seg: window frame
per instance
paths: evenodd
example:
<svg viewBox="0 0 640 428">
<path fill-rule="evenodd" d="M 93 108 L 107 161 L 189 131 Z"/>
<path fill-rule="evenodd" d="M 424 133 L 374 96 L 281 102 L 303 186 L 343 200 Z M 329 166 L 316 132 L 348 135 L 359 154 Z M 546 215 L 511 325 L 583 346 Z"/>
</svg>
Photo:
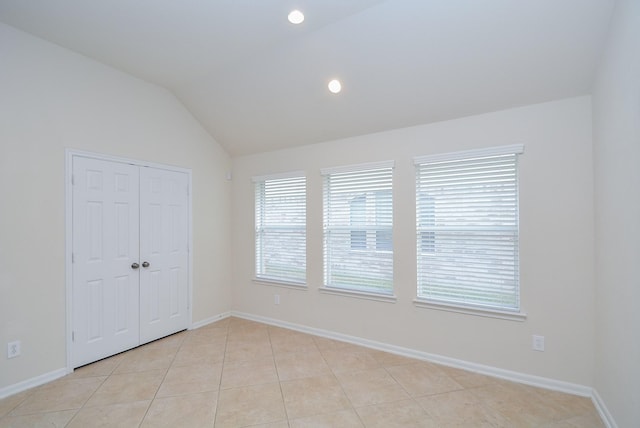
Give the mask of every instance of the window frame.
<svg viewBox="0 0 640 428">
<path fill-rule="evenodd" d="M 323 292 L 382 301 L 395 301 L 393 278 L 393 186 L 395 161 L 387 161 L 322 169 L 323 187 L 323 286 L 319 290 Z M 349 263 L 367 262 L 376 263 L 376 257 L 380 263 L 382 277 L 390 278 L 380 280 L 390 282 L 387 288 L 370 287 L 362 283 L 345 284 L 333 281 L 336 268 L 331 254 L 335 251 L 348 252 Z M 331 192 L 331 180 L 352 175 L 356 176 L 361 173 L 366 176 L 380 170 L 389 170 L 381 173 L 388 174 L 387 183 L 378 187 L 369 185 L 359 188 L 354 182 L 355 189 L 350 202 L 347 198 L 341 199 Z M 367 206 L 364 223 L 355 225 L 351 203 L 358 200 L 355 198 L 362 198 Z M 378 249 L 380 231 L 390 238 L 391 248 Z M 378 209 L 377 192 L 389 192 L 387 205 Z M 343 204 L 343 224 L 337 225 L 339 208 L 332 210 L 330 205 L 339 201 Z M 332 245 L 341 232 L 344 235 L 348 249 Z M 364 232 L 365 240 L 354 247 L 354 236 L 353 232 Z M 345 273 L 355 276 L 362 273 L 362 269 L 351 270 L 345 266 Z M 386 221 L 380 220 L 384 217 L 378 213 L 379 209 L 387 215 Z M 375 224 L 371 224 L 370 218 L 375 218 Z M 366 261 L 365 257 L 371 257 L 372 261 Z"/>
<path fill-rule="evenodd" d="M 298 288 L 306 288 L 307 284 L 307 188 L 307 179 L 305 171 L 293 171 L 291 172 L 252 177 L 254 191 L 254 282 Z M 303 257 L 304 279 L 297 278 L 284 275 L 270 275 L 264 272 L 266 262 L 264 258 L 265 254 L 264 247 L 271 240 L 267 238 L 269 231 L 273 232 L 281 229 L 285 238 L 287 233 L 293 233 L 303 231 L 303 243 L 295 254 Z M 303 188 L 302 194 L 293 192 L 291 196 L 303 199 L 302 213 L 297 213 L 304 218 L 304 223 L 284 226 L 275 224 L 265 225 L 268 207 L 265 203 L 265 196 L 267 182 L 274 184 L 280 182 L 281 187 L 284 182 L 291 180 L 300 180 L 297 183 L 293 181 L 293 186 L 300 186 L 301 180 Z M 290 210 L 285 210 L 281 215 L 293 212 Z M 283 249 L 290 250 L 290 248 L 282 246 Z"/>
<path fill-rule="evenodd" d="M 520 168 L 518 164 L 519 157 L 524 153 L 524 145 L 520 144 L 503 146 L 434 155 L 414 157 L 414 162 L 416 178 L 415 198 L 416 206 L 416 297 L 414 301 L 415 306 L 419 307 L 512 320 L 521 321 L 526 318 L 526 314 L 522 310 L 520 298 L 521 290 L 519 267 L 519 176 Z M 438 225 L 436 225 L 435 204 L 433 227 L 428 227 L 426 232 L 425 227 L 421 227 L 421 215 L 428 211 L 421 206 L 425 197 L 433 199 L 433 204 L 437 203 L 433 196 L 421 187 L 421 166 L 451 162 L 463 162 L 467 160 L 497 159 L 506 156 L 515 156 L 514 164 L 515 204 L 515 235 L 513 267 L 515 271 L 515 294 L 516 304 L 512 306 L 502 306 L 471 299 L 467 294 L 465 301 L 452 299 L 426 297 L 421 291 L 428 286 L 421 282 L 421 269 L 425 269 L 420 259 L 438 251 Z M 432 251 L 424 251 L 423 234 L 430 233 L 432 242 Z M 449 226 L 448 229 L 460 232 L 464 231 L 463 227 L 456 229 Z M 451 267 L 451 262 L 443 262 L 442 266 Z M 452 275 L 461 274 L 462 270 L 454 271 Z M 466 228 L 471 231 L 469 236 L 473 236 L 473 228 Z M 497 225 L 495 231 L 501 228 Z"/>
</svg>

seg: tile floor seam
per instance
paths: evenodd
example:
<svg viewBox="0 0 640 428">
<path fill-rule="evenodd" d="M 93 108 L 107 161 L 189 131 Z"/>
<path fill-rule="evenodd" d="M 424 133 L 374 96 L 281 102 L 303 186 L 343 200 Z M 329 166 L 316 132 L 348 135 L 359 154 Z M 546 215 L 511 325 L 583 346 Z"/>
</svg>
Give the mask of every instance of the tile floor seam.
<svg viewBox="0 0 640 428">
<path fill-rule="evenodd" d="M 485 411 L 502 415 L 498 409 L 494 409 L 488 404 L 482 401 L 474 394 L 474 390 L 482 387 L 486 385 L 466 387 L 459 384 L 463 388 L 457 390 L 441 392 L 435 394 L 423 395 L 416 398 L 435 397 L 456 392 L 465 391 L 469 391 L 477 402 L 477 405 Z M 418 401 L 418 404 L 435 420 L 437 419 L 433 414 Z M 500 427 L 499 425 L 494 425 L 493 423 L 489 422 L 493 425 L 491 426 Z M 455 380 L 455 377 L 449 376 L 454 380 Z"/>
<path fill-rule="evenodd" d="M 353 402 L 347 393 L 347 392 L 342 384 L 336 375 L 334 371 L 333 374 L 332 374 L 338 385 L 339 385 L 342 392 L 349 402 L 350 405 L 352 410 L 355 410 L 355 406 L 354 406 Z"/>
<path fill-rule="evenodd" d="M 325 355 L 323 353 L 319 348 L 316 341 L 314 340 L 313 342 L 318 349 L 322 358 L 324 362 L 329 368 L 332 374 L 332 375 L 340 387 L 343 393 L 349 402 L 351 406 L 351 409 L 355 412 L 363 426 L 366 426 L 357 412 L 355 407 L 353 403 L 344 389 L 343 385 L 341 383 L 337 377 L 335 372 L 334 370 L 326 359 Z"/>
<path fill-rule="evenodd" d="M 80 411 L 87 403 L 104 383 L 107 381 L 110 376 L 111 375 L 105 376 L 105 378 L 87 398 L 78 409 L 67 409 L 70 410 L 75 410 L 75 413 L 65 425 L 65 427 L 69 426 L 76 417 Z M 98 378 L 101 376 L 91 376 L 94 377 Z"/>
<path fill-rule="evenodd" d="M 3 419 L 8 420 L 13 417 L 26 417 L 41 414 L 55 413 L 61 411 L 68 411 L 75 410 L 76 412 L 80 409 L 72 409 L 74 408 L 68 409 L 56 410 L 47 412 L 47 411 L 42 412 L 28 413 L 20 415 L 12 415 L 11 413 L 14 411 L 32 395 L 36 393 L 37 389 L 44 385 L 37 386 L 39 387 L 34 387 L 33 390 L 25 399 L 21 400 L 19 404 L 15 406 L 0 419 L 0 423 Z M 47 385 L 50 383 L 46 383 L 48 384 L 44 384 Z M 56 381 L 51 381 L 54 382 Z"/>
<path fill-rule="evenodd" d="M 8 410 L 0 419 L 1 422 L 2 420 L 3 419 L 8 418 L 15 409 L 16 409 L 30 397 L 33 393 L 37 387 L 34 387 L 32 391 L 24 398 L 18 402 L 19 403 L 15 405 Z M 7 399 L 10 397 L 6 397 Z"/>
<path fill-rule="evenodd" d="M 8 417 L 10 414 L 12 412 L 23 403 L 34 393 L 37 388 L 38 387 L 35 387 L 31 389 L 24 392 L 28 392 L 23 399 L 19 400 L 17 404 L 12 407 L 4 414 L 2 418 L 0 418 L 0 421 L 4 418 Z M 12 396 L 8 397 L 4 397 L 8 399 Z"/>
<path fill-rule="evenodd" d="M 182 342 L 173 357 L 171 362 L 164 375 L 162 379 L 159 383 L 153 396 L 150 400 L 149 404 L 146 409 L 144 414 L 138 425 L 138 427 L 142 426 L 154 402 L 161 387 L 164 382 L 175 359 L 179 350 L 182 346 Z"/>
<path fill-rule="evenodd" d="M 68 427 L 76 417 L 78 413 L 79 413 L 82 408 L 78 408 L 73 415 L 69 420 L 64 426 L 64 427 Z"/>
<path fill-rule="evenodd" d="M 100 388 L 100 387 L 104 385 L 122 363 L 122 358 L 118 362 L 106 376 L 102 383 L 91 393 L 87 399 L 77 411 L 74 415 L 65 426 L 68 426 L 73 420 L 76 416 L 79 411 L 86 405 Z M 115 357 L 115 356 L 123 354 L 131 350 L 127 350 L 109 357 L 104 358 L 92 363 L 87 364 L 79 367 L 74 368 L 71 374 L 72 374 L 77 370 L 89 365 L 94 364 L 107 359 Z M 101 377 L 99 376 L 87 376 L 90 377 Z"/>
<path fill-rule="evenodd" d="M 387 373 L 402 389 L 409 397 L 413 398 L 413 396 L 398 379 L 397 380 L 389 370 L 389 367 L 383 367 L 384 369 Z M 391 366 L 394 367 L 396 366 Z"/>
<path fill-rule="evenodd" d="M 274 356 L 274 364 L 278 381 L 278 384 L 283 404 L 285 415 L 285 419 L 289 428 L 291 424 L 290 424 L 288 412 L 284 396 L 284 393 L 282 389 L 282 382 L 279 371 L 278 366 L 275 360 L 275 353 Z M 271 348 L 272 354 L 274 353 L 273 348 L 273 344 L 271 336 L 271 332 L 268 327 L 267 332 Z"/>
<path fill-rule="evenodd" d="M 216 392 L 217 394 L 216 403 L 214 409 L 213 423 L 212 427 L 215 428 L 216 423 L 218 415 L 218 409 L 220 401 L 222 390 L 222 380 L 224 372 L 225 362 L 227 358 L 226 353 L 228 345 L 229 335 L 229 322 L 225 327 L 225 332 L 224 349 L 223 356 L 221 364 L 220 374 L 218 382 L 218 388 Z"/>
</svg>

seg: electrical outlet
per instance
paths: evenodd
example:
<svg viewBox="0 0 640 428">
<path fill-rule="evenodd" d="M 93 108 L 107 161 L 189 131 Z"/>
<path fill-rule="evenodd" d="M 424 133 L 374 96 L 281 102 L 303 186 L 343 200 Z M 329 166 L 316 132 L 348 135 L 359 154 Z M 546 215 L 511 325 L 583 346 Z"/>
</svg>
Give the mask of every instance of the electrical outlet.
<svg viewBox="0 0 640 428">
<path fill-rule="evenodd" d="M 537 335 L 533 335 L 532 338 L 532 349 L 536 351 L 541 351 L 542 353 L 545 349 L 545 337 L 543 336 Z"/>
<path fill-rule="evenodd" d="M 280 303 L 280 296 L 277 294 L 275 294 L 274 297 L 274 303 L 275 305 L 279 305 Z"/>
<path fill-rule="evenodd" d="M 21 342 L 19 341 L 12 341 L 14 342 L 9 342 L 7 345 L 7 358 L 14 358 L 20 355 L 21 353 Z"/>
</svg>

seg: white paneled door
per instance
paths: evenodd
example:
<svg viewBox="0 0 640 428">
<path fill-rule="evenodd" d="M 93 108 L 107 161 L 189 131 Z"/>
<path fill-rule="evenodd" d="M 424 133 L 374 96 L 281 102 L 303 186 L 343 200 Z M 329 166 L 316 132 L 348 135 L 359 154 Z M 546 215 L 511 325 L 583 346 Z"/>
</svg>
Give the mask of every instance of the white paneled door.
<svg viewBox="0 0 640 428">
<path fill-rule="evenodd" d="M 187 173 L 74 155 L 72 163 L 72 200 L 72 364 L 75 368 L 184 329 L 188 327 L 188 178 Z"/>
<path fill-rule="evenodd" d="M 178 331 L 188 327 L 188 289 L 187 285 L 188 263 L 188 176 L 183 173 L 153 168 L 140 168 L 140 219 L 140 258 L 141 262 L 140 273 L 140 342 L 145 343 Z"/>
</svg>

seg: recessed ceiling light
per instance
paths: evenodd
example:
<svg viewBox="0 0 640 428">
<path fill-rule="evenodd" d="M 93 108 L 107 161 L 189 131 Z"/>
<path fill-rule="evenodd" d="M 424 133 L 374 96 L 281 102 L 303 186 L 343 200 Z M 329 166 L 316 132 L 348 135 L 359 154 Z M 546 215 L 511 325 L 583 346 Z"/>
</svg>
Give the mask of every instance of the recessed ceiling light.
<svg viewBox="0 0 640 428">
<path fill-rule="evenodd" d="M 303 22 L 304 20 L 304 15 L 301 11 L 297 10 L 294 10 L 289 13 L 288 18 L 289 22 L 293 24 L 299 24 Z"/>
<path fill-rule="evenodd" d="M 339 93 L 341 90 L 341 82 L 335 78 L 328 83 L 328 87 L 329 91 L 335 94 Z"/>
</svg>

